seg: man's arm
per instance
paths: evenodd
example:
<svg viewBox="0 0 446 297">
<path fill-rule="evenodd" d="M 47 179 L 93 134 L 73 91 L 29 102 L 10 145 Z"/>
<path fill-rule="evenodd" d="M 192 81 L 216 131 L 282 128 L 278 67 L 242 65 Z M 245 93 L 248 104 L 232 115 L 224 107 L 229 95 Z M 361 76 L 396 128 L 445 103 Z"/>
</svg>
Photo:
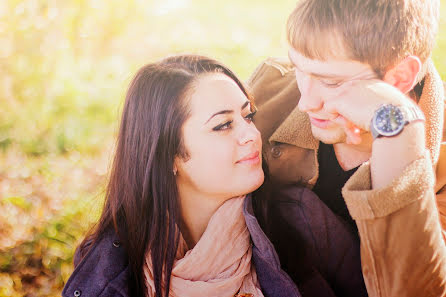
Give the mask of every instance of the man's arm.
<svg viewBox="0 0 446 297">
<path fill-rule="evenodd" d="M 408 165 L 400 176 L 395 179 L 386 187 L 376 190 L 372 190 L 370 164 L 364 164 L 347 183 L 344 189 L 343 194 L 352 216 L 355 220 L 361 237 L 361 256 L 363 273 L 367 288 L 370 296 L 444 296 L 446 292 L 446 254 L 433 187 L 434 178 L 429 153 Z"/>
<path fill-rule="evenodd" d="M 446 250 L 434 193 L 435 178 L 430 153 L 425 144 L 425 128 L 423 122 L 417 121 L 408 124 L 400 134 L 392 137 L 376 138 L 373 143 L 371 160 L 357 171 L 344 187 L 343 194 L 352 216 L 356 221 L 361 239 L 362 268 L 369 296 L 446 296 Z M 370 85 L 357 85 L 361 90 L 351 90 L 343 94 L 336 107 L 341 115 L 363 130 L 369 131 L 373 111 L 381 104 L 412 105 L 412 101 L 389 85 L 377 82 Z M 360 98 L 353 103 L 349 96 Z M 361 112 L 359 106 L 365 107 Z"/>
</svg>

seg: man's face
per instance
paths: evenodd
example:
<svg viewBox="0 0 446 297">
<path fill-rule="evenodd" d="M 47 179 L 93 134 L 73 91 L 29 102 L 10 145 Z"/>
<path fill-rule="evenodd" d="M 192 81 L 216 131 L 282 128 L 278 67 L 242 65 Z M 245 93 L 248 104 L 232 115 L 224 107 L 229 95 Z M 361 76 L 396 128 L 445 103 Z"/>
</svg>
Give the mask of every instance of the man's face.
<svg viewBox="0 0 446 297">
<path fill-rule="evenodd" d="M 324 109 L 324 104 L 336 97 L 340 87 L 345 83 L 350 81 L 377 78 L 376 74 L 369 65 L 355 61 L 340 57 L 328 59 L 324 61 L 320 60 L 312 60 L 302 55 L 291 47 L 289 53 L 289 57 L 295 68 L 296 79 L 301 95 L 298 106 L 301 111 L 308 113 L 311 122 L 312 132 L 315 137 L 321 141 L 328 144 L 343 143 L 346 141 L 346 136 L 343 128 L 337 123 L 332 120 L 339 116 L 328 112 Z"/>
</svg>

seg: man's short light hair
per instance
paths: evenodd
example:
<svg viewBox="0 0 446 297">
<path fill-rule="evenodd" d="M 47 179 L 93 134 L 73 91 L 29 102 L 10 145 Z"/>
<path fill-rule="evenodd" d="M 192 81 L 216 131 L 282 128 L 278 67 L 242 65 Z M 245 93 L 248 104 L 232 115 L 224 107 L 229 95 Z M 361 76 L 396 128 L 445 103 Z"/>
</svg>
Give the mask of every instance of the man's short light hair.
<svg viewBox="0 0 446 297">
<path fill-rule="evenodd" d="M 300 0 L 288 20 L 287 29 L 288 40 L 291 46 L 306 57 L 319 60 L 324 60 L 328 58 L 345 57 L 349 59 L 369 64 L 379 76 L 383 76 L 387 70 L 409 55 L 418 56 L 423 63 L 430 57 L 435 41 L 435 37 L 438 30 L 440 0 Z"/>
</svg>

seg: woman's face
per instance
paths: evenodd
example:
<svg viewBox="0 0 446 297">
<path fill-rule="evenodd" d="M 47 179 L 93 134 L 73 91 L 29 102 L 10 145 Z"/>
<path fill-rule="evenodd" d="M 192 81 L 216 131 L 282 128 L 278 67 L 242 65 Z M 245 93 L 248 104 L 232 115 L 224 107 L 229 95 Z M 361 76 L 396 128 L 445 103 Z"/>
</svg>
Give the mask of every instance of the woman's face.
<svg viewBox="0 0 446 297">
<path fill-rule="evenodd" d="M 262 146 L 260 134 L 253 123 L 250 102 L 234 81 L 225 75 L 219 73 L 203 75 L 194 85 L 186 100 L 190 107 L 190 116 L 183 126 L 183 144 L 189 156 L 186 160 L 176 157 L 174 167 L 177 171 L 177 185 L 182 191 L 208 196 L 214 196 L 225 199 L 246 194 L 258 188 L 263 182 L 264 176 L 261 164 L 261 150 Z"/>
</svg>

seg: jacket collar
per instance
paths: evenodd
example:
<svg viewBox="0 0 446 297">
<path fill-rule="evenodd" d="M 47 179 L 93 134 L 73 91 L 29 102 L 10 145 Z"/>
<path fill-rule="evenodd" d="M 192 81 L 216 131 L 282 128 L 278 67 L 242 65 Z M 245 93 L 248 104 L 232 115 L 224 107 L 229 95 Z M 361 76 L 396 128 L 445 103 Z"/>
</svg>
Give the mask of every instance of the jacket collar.
<svg viewBox="0 0 446 297">
<path fill-rule="evenodd" d="M 294 109 L 280 126 L 276 130 L 271 136 L 269 140 L 271 142 L 273 141 L 290 144 L 296 146 L 314 150 L 318 148 L 319 142 L 313 135 L 311 129 L 311 124 L 307 113 L 300 111 L 297 106 Z"/>
<path fill-rule="evenodd" d="M 426 118 L 426 146 L 430 151 L 433 164 L 436 164 L 439 158 L 440 146 L 443 139 L 444 123 L 444 110 L 445 106 L 444 103 L 445 99 L 444 90 L 444 86 L 440 76 L 434 66 L 432 61 L 428 59 L 427 66 L 426 75 L 424 79 L 424 84 L 420 97 L 418 104 L 421 109 L 424 113 Z"/>
<path fill-rule="evenodd" d="M 424 84 L 420 95 L 419 106 L 426 116 L 426 146 L 430 150 L 434 165 L 438 160 L 440 147 L 443 137 L 443 130 L 444 103 L 445 99 L 443 83 L 440 76 L 434 66 L 430 58 L 426 63 L 427 68 L 425 77 L 423 83 Z M 308 149 L 317 150 L 319 142 L 312 134 L 310 121 L 307 113 L 300 111 L 297 106 L 294 109 L 278 128 L 274 132 L 269 139 L 270 142 L 277 142 L 284 143 Z"/>
</svg>

